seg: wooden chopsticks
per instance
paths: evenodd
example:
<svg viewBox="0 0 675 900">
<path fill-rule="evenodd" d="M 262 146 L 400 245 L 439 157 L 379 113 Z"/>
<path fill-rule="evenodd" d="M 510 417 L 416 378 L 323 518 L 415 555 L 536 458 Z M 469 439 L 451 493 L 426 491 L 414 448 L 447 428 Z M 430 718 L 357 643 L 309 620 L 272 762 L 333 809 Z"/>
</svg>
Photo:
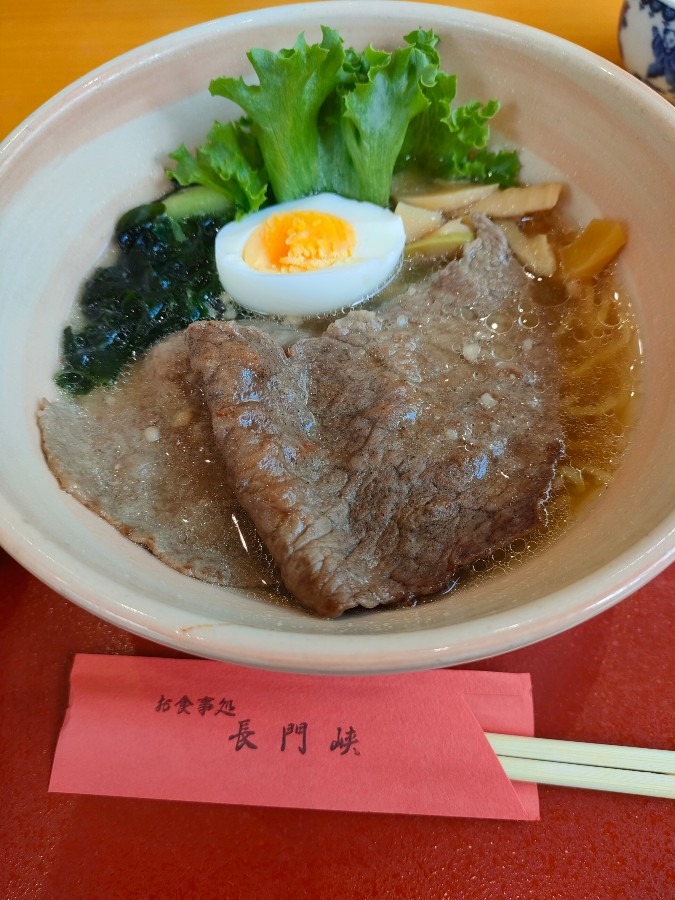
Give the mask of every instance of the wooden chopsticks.
<svg viewBox="0 0 675 900">
<path fill-rule="evenodd" d="M 588 789 L 627 793 L 675 799 L 675 751 L 605 745 L 486 733 L 486 737 L 497 755 L 508 777 L 514 780 Z"/>
</svg>

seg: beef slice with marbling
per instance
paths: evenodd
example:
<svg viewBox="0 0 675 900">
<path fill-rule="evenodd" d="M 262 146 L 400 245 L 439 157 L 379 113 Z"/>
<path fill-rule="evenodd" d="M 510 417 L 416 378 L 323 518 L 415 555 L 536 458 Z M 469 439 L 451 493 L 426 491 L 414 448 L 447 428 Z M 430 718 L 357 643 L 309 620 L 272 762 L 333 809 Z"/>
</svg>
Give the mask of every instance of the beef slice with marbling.
<svg viewBox="0 0 675 900">
<path fill-rule="evenodd" d="M 477 235 L 461 256 L 372 311 L 355 309 L 330 324 L 321 336 L 301 339 L 285 349 L 256 326 L 221 322 L 195 322 L 187 331 L 191 366 L 201 381 L 227 480 L 277 564 L 286 587 L 303 606 L 323 616 L 336 617 L 348 609 L 407 601 L 445 589 L 458 569 L 525 534 L 538 523 L 563 445 L 558 412 L 557 365 L 550 333 L 519 312 L 531 301 L 530 279 L 510 253 L 502 231 L 483 217 L 476 219 Z"/>
</svg>

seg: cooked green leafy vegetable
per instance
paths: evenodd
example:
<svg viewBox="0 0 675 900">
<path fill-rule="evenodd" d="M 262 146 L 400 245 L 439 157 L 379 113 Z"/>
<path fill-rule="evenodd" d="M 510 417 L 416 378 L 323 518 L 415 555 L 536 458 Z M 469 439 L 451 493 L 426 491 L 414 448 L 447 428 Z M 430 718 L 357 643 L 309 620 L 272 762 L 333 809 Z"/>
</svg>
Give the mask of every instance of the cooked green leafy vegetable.
<svg viewBox="0 0 675 900">
<path fill-rule="evenodd" d="M 67 326 L 63 339 L 63 366 L 56 379 L 58 385 L 72 393 L 86 393 L 94 387 L 112 383 L 130 361 L 157 341 L 201 318 L 214 318 L 222 290 L 215 267 L 214 240 L 218 229 L 232 215 L 194 215 L 179 221 L 169 216 L 162 201 L 131 210 L 117 224 L 115 238 L 120 251 L 118 261 L 110 267 L 97 269 L 86 284 L 80 302 L 80 310 L 85 320 L 85 326 L 79 331 Z"/>
<path fill-rule="evenodd" d="M 287 201 L 326 191 L 387 206 L 394 170 L 413 164 L 431 175 L 453 179 L 490 182 L 506 186 L 516 184 L 520 165 L 516 152 L 488 150 L 489 122 L 499 110 L 498 101 L 474 102 L 452 108 L 456 93 L 456 78 L 442 71 L 436 47 L 439 40 L 432 30 L 417 29 L 405 37 L 407 46 L 390 52 L 368 48 L 361 53 L 345 48 L 338 32 L 324 26 L 322 43 L 309 45 L 301 33 L 292 49 L 279 51 L 252 50 L 248 55 L 259 81 L 249 85 L 241 78 L 219 78 L 210 83 L 211 94 L 235 101 L 247 115 L 221 134 L 226 127 L 216 122 L 205 143 L 192 157 L 184 146 L 172 155 L 179 167 L 166 173 L 182 185 L 197 183 L 220 188 L 235 202 L 240 215 L 260 207 L 265 199 L 258 178 L 269 183 L 268 200 Z M 239 182 L 243 197 L 237 198 L 233 183 L 238 177 L 238 160 L 245 159 L 256 176 L 253 189 L 248 168 Z M 251 141 L 258 143 L 258 157 Z"/>
</svg>

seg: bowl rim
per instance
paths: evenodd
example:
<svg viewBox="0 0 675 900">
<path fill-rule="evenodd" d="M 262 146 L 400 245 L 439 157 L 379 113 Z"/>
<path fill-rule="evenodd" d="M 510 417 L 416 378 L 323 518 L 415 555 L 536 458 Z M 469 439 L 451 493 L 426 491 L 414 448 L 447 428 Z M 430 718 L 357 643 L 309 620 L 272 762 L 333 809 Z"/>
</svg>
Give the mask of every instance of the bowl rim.
<svg viewBox="0 0 675 900">
<path fill-rule="evenodd" d="M 47 537 L 28 524 L 16 521 L 12 504 L 0 493 L 0 545 L 23 566 L 51 588 L 89 612 L 129 632 L 186 653 L 239 664 L 295 672 L 330 674 L 377 674 L 435 668 L 482 659 L 521 648 L 564 631 L 611 607 L 640 588 L 675 560 L 675 511 L 668 515 L 635 546 L 605 566 L 574 584 L 575 602 L 558 605 L 556 601 L 569 593 L 569 586 L 526 604 L 466 622 L 397 633 L 393 649 L 388 646 L 389 634 L 328 634 L 281 632 L 256 626 L 238 625 L 204 617 L 196 628 L 193 616 L 172 608 L 168 623 L 159 614 L 168 608 L 147 595 L 143 612 L 111 597 L 107 589 L 115 583 L 91 571 L 66 549 L 60 549 L 57 558 L 40 550 L 34 540 Z M 92 86 L 118 77 L 129 69 L 150 63 L 157 55 L 173 52 L 219 30 L 252 23 L 264 17 L 266 26 L 293 16 L 302 21 L 302 11 L 326 17 L 351 10 L 355 15 L 381 13 L 381 0 L 323 0 L 319 2 L 291 4 L 221 17 L 171 33 L 123 53 L 79 78 L 46 101 L 11 132 L 0 145 L 0 169 L 32 139 L 40 123 L 73 104 Z M 559 37 L 512 20 L 468 10 L 397 0 L 394 11 L 440 19 L 445 25 L 460 22 L 482 30 L 498 31 L 503 35 L 531 36 L 544 48 L 549 47 L 602 70 L 623 83 L 628 91 L 656 110 L 672 110 L 667 101 L 619 67 L 588 50 Z M 545 605 L 548 613 L 543 624 L 538 615 Z"/>
<path fill-rule="evenodd" d="M 543 46 L 549 45 L 594 63 L 635 90 L 643 103 L 654 104 L 662 109 L 671 108 L 669 102 L 635 76 L 596 53 L 569 40 L 536 27 L 504 17 L 472 10 L 413 0 L 314 0 L 309 2 L 288 3 L 272 7 L 263 7 L 215 18 L 171 32 L 127 50 L 89 71 L 62 88 L 46 100 L 13 128 L 0 142 L 0 158 L 10 159 L 12 154 L 21 150 L 21 139 L 30 139 L 31 126 L 38 120 L 47 116 L 53 107 L 62 107 L 67 100 L 75 102 L 87 87 L 99 83 L 102 78 L 114 78 L 136 62 L 150 62 L 155 55 L 178 47 L 184 43 L 190 44 L 201 35 L 229 25 L 252 24 L 264 16 L 268 23 L 276 19 L 283 20 L 292 12 L 300 18 L 302 11 L 313 12 L 317 9 L 342 13 L 351 9 L 355 14 L 373 12 L 387 2 L 399 11 L 410 12 L 414 10 L 430 16 L 452 17 L 456 21 L 471 24 L 486 31 L 503 30 L 531 36 Z"/>
</svg>

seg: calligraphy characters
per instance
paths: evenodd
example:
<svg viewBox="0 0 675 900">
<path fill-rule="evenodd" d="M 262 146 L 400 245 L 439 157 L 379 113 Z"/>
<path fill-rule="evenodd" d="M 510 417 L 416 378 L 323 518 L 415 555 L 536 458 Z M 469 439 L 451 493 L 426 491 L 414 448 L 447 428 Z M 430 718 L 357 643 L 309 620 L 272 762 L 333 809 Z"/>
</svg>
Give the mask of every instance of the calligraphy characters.
<svg viewBox="0 0 675 900">
<path fill-rule="evenodd" d="M 298 735 L 301 739 L 300 744 L 297 748 L 300 753 L 304 755 L 307 749 L 307 722 L 302 722 L 298 724 L 294 723 L 290 723 L 282 728 L 281 752 L 286 751 L 287 743 L 287 738 L 293 735 Z"/>
<path fill-rule="evenodd" d="M 155 704 L 154 712 L 165 714 L 174 711 L 177 715 L 189 716 L 195 713 L 201 718 L 223 716 L 235 719 L 237 711 L 234 700 L 230 698 L 221 698 L 218 702 L 214 696 L 206 695 L 194 701 L 186 694 L 175 700 L 162 694 Z M 326 750 L 338 756 L 360 756 L 359 738 L 352 724 L 336 726 L 335 737 L 331 740 L 314 736 L 313 743 L 317 750 Z M 310 747 L 310 729 L 307 721 L 289 722 L 280 726 L 280 739 L 276 739 L 279 752 L 306 755 Z M 233 742 L 234 752 L 258 750 L 258 739 L 251 718 L 240 718 L 237 723 L 237 730 L 227 735 L 228 742 Z"/>
<path fill-rule="evenodd" d="M 331 742 L 330 749 L 332 752 L 339 750 L 341 755 L 347 755 L 350 750 L 356 755 L 360 755 L 360 751 L 355 746 L 359 741 L 355 731 L 351 725 L 343 736 L 341 727 L 338 727 L 336 739 Z"/>
<path fill-rule="evenodd" d="M 239 726 L 238 731 L 234 734 L 229 735 L 229 740 L 236 740 L 235 751 L 239 751 L 245 748 L 256 750 L 258 746 L 250 740 L 256 733 L 250 729 L 250 719 L 239 720 Z"/>
<path fill-rule="evenodd" d="M 196 710 L 202 717 L 213 711 L 215 716 L 222 715 L 234 717 L 236 712 L 233 700 L 228 698 L 221 698 L 216 707 L 215 702 L 215 698 L 210 696 L 206 696 L 199 698 L 196 702 Z M 183 695 L 180 699 L 174 702 L 171 698 L 166 698 L 163 693 L 155 706 L 155 712 L 169 712 L 174 706 L 179 714 L 190 715 L 190 708 L 195 706 L 195 704 L 187 695 Z"/>
</svg>

